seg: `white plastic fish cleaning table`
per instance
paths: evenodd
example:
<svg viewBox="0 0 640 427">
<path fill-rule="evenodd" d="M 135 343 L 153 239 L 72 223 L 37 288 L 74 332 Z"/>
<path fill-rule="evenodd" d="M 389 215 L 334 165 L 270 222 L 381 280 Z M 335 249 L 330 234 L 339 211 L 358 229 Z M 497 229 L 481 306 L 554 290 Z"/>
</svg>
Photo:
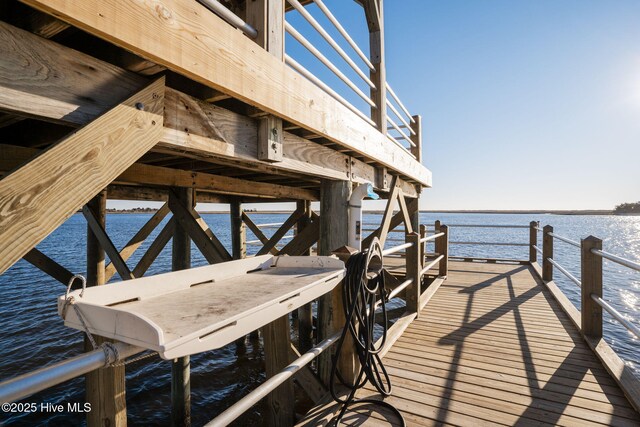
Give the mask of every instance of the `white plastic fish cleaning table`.
<svg viewBox="0 0 640 427">
<path fill-rule="evenodd" d="M 264 255 L 256 257 L 88 288 L 81 295 L 82 289 L 70 293 L 81 312 L 91 333 L 156 351 L 166 360 L 219 348 L 276 319 L 332 290 L 345 275 L 344 262 L 331 257 L 297 257 Z M 85 330 L 74 309 L 67 307 L 65 325 L 80 330 Z M 62 316 L 66 300 L 64 295 L 58 299 L 58 312 Z"/>
</svg>

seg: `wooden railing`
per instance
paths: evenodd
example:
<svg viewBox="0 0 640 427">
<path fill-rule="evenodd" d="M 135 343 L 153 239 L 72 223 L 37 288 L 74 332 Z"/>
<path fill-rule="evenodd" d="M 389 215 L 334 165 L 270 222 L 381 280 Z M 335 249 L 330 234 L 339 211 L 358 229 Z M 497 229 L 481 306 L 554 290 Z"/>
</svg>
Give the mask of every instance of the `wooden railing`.
<svg viewBox="0 0 640 427">
<path fill-rule="evenodd" d="M 536 247 L 536 251 L 542 255 L 542 274 L 543 280 L 549 281 L 553 280 L 554 267 L 573 283 L 581 289 L 581 303 L 580 307 L 582 334 L 599 338 L 603 335 L 602 321 L 602 310 L 606 311 L 623 326 L 636 337 L 640 339 L 640 328 L 627 319 L 617 310 L 603 298 L 603 258 L 636 271 L 640 272 L 640 264 L 602 250 L 602 240 L 593 236 L 582 239 L 580 243 L 554 233 L 552 226 L 547 225 L 542 229 L 543 237 L 543 246 L 542 251 Z M 553 257 L 553 246 L 556 239 L 566 244 L 579 248 L 581 255 L 581 278 L 579 279 L 556 261 Z"/>
</svg>

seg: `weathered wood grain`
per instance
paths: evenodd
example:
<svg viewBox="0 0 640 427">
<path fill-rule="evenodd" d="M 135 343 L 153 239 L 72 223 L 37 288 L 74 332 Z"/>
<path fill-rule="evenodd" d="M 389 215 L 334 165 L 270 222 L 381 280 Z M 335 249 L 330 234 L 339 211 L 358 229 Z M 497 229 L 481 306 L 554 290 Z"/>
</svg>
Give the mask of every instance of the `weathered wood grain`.
<svg viewBox="0 0 640 427">
<path fill-rule="evenodd" d="M 102 189 L 112 182 L 115 178 L 157 143 L 161 134 L 163 118 L 164 80 L 159 79 L 139 92 L 44 152 L 0 181 L 0 273 L 5 271 Z"/>
<path fill-rule="evenodd" d="M 374 159 L 424 185 L 431 185 L 431 173 L 405 150 L 389 142 L 387 138 L 315 85 L 298 74 L 268 52 L 256 47 L 255 43 L 227 24 L 220 18 L 196 2 L 177 0 L 165 0 L 162 4 L 139 1 L 121 2 L 114 0 L 89 0 L 79 3 L 71 3 L 64 0 L 22 0 L 26 4 L 54 15 L 60 19 L 201 83 L 231 95 L 243 101 L 325 137 L 347 148 Z"/>
</svg>

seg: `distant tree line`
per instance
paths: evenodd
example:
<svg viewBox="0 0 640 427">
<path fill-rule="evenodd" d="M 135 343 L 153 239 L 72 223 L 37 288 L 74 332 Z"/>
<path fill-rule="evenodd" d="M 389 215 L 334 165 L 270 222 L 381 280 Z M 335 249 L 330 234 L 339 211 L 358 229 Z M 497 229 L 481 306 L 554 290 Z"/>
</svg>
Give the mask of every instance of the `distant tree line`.
<svg viewBox="0 0 640 427">
<path fill-rule="evenodd" d="M 107 209 L 108 214 L 109 213 L 154 213 L 158 210 L 156 208 L 140 207 L 134 207 L 136 208 L 124 209 L 110 209 L 112 208 Z"/>
<path fill-rule="evenodd" d="M 620 204 L 615 207 L 614 212 L 616 214 L 636 214 L 640 215 L 640 200 L 639 202 L 631 203 L 624 203 Z"/>
</svg>

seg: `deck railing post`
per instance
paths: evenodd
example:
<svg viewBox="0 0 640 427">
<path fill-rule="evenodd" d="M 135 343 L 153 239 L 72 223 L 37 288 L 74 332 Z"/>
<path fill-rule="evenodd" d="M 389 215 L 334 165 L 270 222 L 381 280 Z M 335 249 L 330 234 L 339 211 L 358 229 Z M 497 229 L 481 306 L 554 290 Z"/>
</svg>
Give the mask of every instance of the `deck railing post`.
<svg viewBox="0 0 640 427">
<path fill-rule="evenodd" d="M 535 221 L 531 221 L 529 231 L 530 231 L 529 246 L 529 260 L 532 264 L 537 261 L 537 253 L 534 246 L 537 246 L 537 229 L 539 223 Z"/>
<path fill-rule="evenodd" d="M 421 115 L 413 115 L 413 121 L 411 124 L 411 129 L 416 133 L 413 135 L 411 135 L 411 140 L 415 145 L 415 147 L 411 147 L 410 151 L 415 157 L 418 162 L 422 162 L 422 148 L 421 144 L 422 140 L 422 130 Z"/>
<path fill-rule="evenodd" d="M 427 242 L 425 242 L 420 244 L 420 259 L 422 263 L 424 263 L 426 258 L 426 250 Z M 420 232 L 420 239 L 421 239 L 427 236 L 427 232 L 426 225 L 422 224 L 421 224 L 419 228 Z"/>
<path fill-rule="evenodd" d="M 448 267 L 449 259 L 448 255 L 449 247 L 449 242 L 448 225 L 440 225 L 440 232 L 444 233 L 444 235 L 435 240 L 440 243 L 439 251 L 435 251 L 440 253 L 443 257 L 439 264 L 439 276 L 444 277 L 448 276 Z"/>
<path fill-rule="evenodd" d="M 97 369 L 86 374 L 85 379 L 85 397 L 87 402 L 91 404 L 92 411 L 86 413 L 86 421 L 88 426 L 101 425 L 108 425 L 116 427 L 126 425 L 127 419 L 126 415 L 125 374 L 125 366 L 116 366 Z M 105 275 L 105 252 L 91 228 L 87 226 L 87 286 L 101 286 L 106 284 Z M 87 205 L 104 229 L 106 225 L 106 213 L 107 191 L 103 190 L 94 197 Z M 98 345 L 111 340 L 98 336 L 93 336 Z M 93 350 L 90 342 L 85 337 L 85 351 Z"/>
<path fill-rule="evenodd" d="M 542 266 L 543 272 L 542 276 L 544 281 L 549 281 L 553 280 L 553 266 L 549 260 L 549 259 L 553 259 L 553 248 L 554 240 L 552 235 L 553 231 L 553 227 L 550 225 L 546 225 L 543 229 L 543 243 Z"/>
<path fill-rule="evenodd" d="M 406 264 L 406 279 L 410 279 L 414 282 L 406 288 L 406 307 L 408 312 L 413 313 L 418 313 L 419 309 L 419 302 L 421 290 L 421 277 L 422 263 L 420 257 L 420 234 L 413 232 L 405 234 L 405 241 L 412 244 L 412 246 L 406 249 L 406 254 L 405 258 Z"/>
<path fill-rule="evenodd" d="M 602 262 L 602 258 L 592 253 L 592 249 L 602 250 L 602 240 L 593 236 L 590 236 L 581 240 L 581 279 L 582 283 L 581 302 L 581 322 L 583 335 L 598 338 L 602 337 L 602 307 L 593 300 L 591 296 L 593 294 L 602 298 L 603 293 L 602 285 L 603 281 Z"/>
</svg>

